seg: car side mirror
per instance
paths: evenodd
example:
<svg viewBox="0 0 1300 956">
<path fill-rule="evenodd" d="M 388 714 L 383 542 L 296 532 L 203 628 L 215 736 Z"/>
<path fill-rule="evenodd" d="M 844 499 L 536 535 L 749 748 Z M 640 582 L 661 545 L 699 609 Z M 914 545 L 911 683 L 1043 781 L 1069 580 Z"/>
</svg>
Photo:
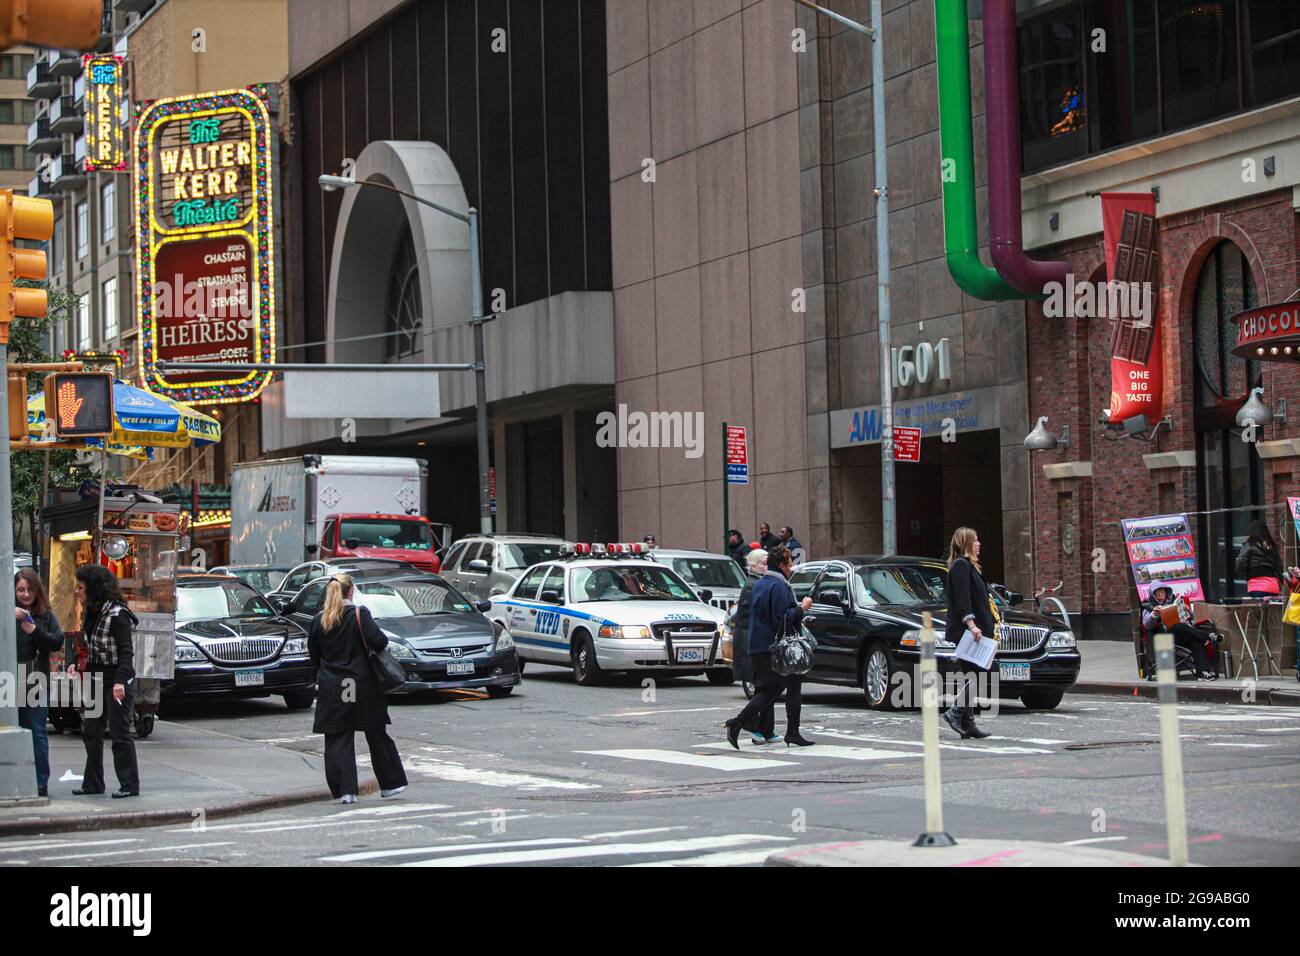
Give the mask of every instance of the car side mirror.
<svg viewBox="0 0 1300 956">
<path fill-rule="evenodd" d="M 316 544 L 308 544 L 305 549 L 307 553 L 311 554 L 315 554 L 319 550 L 319 546 Z"/>
<path fill-rule="evenodd" d="M 540 596 L 540 600 L 545 603 L 558 604 L 562 602 L 562 597 L 560 591 L 552 589 L 546 589 L 541 592 Z"/>
<path fill-rule="evenodd" d="M 349 538 L 345 540 L 345 546 L 350 550 L 354 550 L 360 546 L 360 539 L 356 538 Z"/>
<path fill-rule="evenodd" d="M 491 601 L 480 601 L 475 604 L 475 609 L 482 613 L 485 613 L 491 610 L 493 605 Z"/>
<path fill-rule="evenodd" d="M 706 603 L 710 602 L 713 597 L 713 593 L 711 589 L 701 589 L 698 593 L 701 600 Z"/>
<path fill-rule="evenodd" d="M 292 599 L 280 597 L 272 597 L 270 600 L 272 605 L 279 614 L 287 614 L 293 612 L 293 603 Z"/>
<path fill-rule="evenodd" d="M 1024 597 L 1022 593 L 1013 591 L 1006 591 L 1006 597 L 1009 605 L 1013 607 L 1023 603 Z"/>
<path fill-rule="evenodd" d="M 476 559 L 469 562 L 467 566 L 467 570 L 483 572 L 486 572 L 490 570 L 490 565 L 484 560 L 480 559 Z"/>
</svg>

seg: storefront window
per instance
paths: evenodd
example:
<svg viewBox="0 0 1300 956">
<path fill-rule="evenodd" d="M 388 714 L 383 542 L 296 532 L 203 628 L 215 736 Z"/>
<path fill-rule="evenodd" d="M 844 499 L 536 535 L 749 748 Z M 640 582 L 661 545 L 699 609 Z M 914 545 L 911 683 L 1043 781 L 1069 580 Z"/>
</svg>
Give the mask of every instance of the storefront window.
<svg viewBox="0 0 1300 956">
<path fill-rule="evenodd" d="M 1293 0 L 1078 0 L 1071 4 L 1024 20 L 1018 31 L 1024 169 L 1030 172 L 1300 94 L 1300 2 Z"/>
<path fill-rule="evenodd" d="M 1258 305 L 1255 282 L 1245 256 L 1237 245 L 1224 241 L 1207 256 L 1198 278 L 1194 302 L 1193 329 L 1196 369 L 1197 489 L 1200 512 L 1198 550 L 1205 556 L 1203 584 L 1212 600 L 1245 594 L 1245 581 L 1235 577 L 1235 556 L 1244 540 L 1249 521 L 1262 514 L 1249 509 L 1264 502 L 1263 476 L 1259 461 L 1235 424 L 1235 414 L 1261 376 L 1257 364 L 1232 355 L 1235 338 L 1234 314 Z"/>
</svg>

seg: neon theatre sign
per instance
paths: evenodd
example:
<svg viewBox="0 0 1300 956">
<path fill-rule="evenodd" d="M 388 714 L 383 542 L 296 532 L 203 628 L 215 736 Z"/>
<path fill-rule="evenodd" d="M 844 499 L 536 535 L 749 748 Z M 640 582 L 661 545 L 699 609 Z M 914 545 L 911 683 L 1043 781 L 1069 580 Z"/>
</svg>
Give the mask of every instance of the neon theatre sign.
<svg viewBox="0 0 1300 956">
<path fill-rule="evenodd" d="M 84 168 L 85 172 L 104 171 L 124 171 L 128 166 L 122 125 L 117 115 L 124 98 L 124 58 L 113 54 L 88 54 L 83 57 L 86 112 L 84 122 L 86 149 Z"/>
<path fill-rule="evenodd" d="M 250 401 L 264 389 L 272 373 L 159 372 L 157 362 L 258 363 L 275 361 L 275 253 L 273 241 L 272 127 L 267 86 L 147 102 L 138 106 L 135 139 L 135 212 L 139 238 L 138 300 L 140 312 L 140 362 L 146 388 L 186 403 L 212 404 Z"/>
</svg>

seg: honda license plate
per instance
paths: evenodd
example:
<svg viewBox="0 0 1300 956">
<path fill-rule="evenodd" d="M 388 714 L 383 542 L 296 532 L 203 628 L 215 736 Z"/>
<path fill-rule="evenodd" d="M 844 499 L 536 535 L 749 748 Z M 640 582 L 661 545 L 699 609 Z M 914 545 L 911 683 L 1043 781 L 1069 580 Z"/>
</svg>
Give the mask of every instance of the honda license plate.
<svg viewBox="0 0 1300 956">
<path fill-rule="evenodd" d="M 260 669 L 244 669 L 234 671 L 234 682 L 236 687 L 245 687 L 264 686 L 264 672 Z"/>
<path fill-rule="evenodd" d="M 676 661 L 680 664 L 695 664 L 704 663 L 705 659 L 705 653 L 704 648 L 678 648 L 676 651 Z"/>
<path fill-rule="evenodd" d="M 999 675 L 1000 679 L 1010 681 L 1028 681 L 1030 678 L 1030 663 L 999 663 Z"/>
<path fill-rule="evenodd" d="M 475 670 L 475 664 L 471 661 L 458 662 L 454 661 L 447 664 L 447 671 L 448 675 L 472 675 Z"/>
</svg>

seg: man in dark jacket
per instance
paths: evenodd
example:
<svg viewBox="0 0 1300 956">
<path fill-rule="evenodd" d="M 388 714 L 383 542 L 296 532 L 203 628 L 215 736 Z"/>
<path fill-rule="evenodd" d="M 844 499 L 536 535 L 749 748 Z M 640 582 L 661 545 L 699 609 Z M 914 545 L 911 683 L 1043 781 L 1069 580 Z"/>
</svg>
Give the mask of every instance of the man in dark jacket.
<svg viewBox="0 0 1300 956">
<path fill-rule="evenodd" d="M 807 558 L 801 543 L 794 535 L 792 530 L 789 526 L 785 526 L 780 529 L 779 533 L 780 545 L 787 549 L 790 553 L 796 565 L 803 563 Z"/>
<path fill-rule="evenodd" d="M 772 532 L 770 526 L 766 521 L 760 524 L 758 541 L 760 545 L 764 550 L 769 551 L 781 543 L 780 538 Z"/>
<path fill-rule="evenodd" d="M 750 550 L 739 530 L 733 529 L 728 532 L 728 554 L 741 566 L 742 570 L 746 567 L 746 557 Z"/>
</svg>

